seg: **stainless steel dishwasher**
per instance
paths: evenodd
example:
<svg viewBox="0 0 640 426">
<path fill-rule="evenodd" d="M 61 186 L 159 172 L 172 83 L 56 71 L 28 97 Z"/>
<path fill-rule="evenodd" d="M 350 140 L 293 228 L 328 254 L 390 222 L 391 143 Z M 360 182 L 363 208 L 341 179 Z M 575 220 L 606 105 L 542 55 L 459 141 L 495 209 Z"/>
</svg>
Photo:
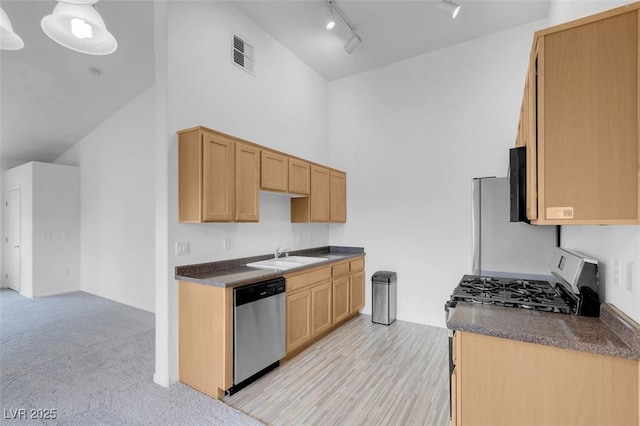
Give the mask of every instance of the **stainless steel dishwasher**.
<svg viewBox="0 0 640 426">
<path fill-rule="evenodd" d="M 229 390 L 229 394 L 233 394 L 279 365 L 279 361 L 285 354 L 285 278 L 277 278 L 234 289 L 234 350 L 233 387 Z"/>
</svg>

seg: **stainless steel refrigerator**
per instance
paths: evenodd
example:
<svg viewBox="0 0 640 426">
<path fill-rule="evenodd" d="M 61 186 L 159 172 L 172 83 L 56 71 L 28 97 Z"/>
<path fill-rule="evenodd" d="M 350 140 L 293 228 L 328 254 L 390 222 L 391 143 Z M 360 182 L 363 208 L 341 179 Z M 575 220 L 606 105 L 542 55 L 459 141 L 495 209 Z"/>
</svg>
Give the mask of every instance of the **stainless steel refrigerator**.
<svg viewBox="0 0 640 426">
<path fill-rule="evenodd" d="M 521 222 L 510 222 L 510 194 L 508 177 L 473 178 L 472 226 L 473 230 L 473 274 L 478 275 L 506 277 L 523 277 L 534 279 L 551 280 L 549 262 L 554 249 L 557 245 L 557 226 L 536 226 Z"/>
</svg>

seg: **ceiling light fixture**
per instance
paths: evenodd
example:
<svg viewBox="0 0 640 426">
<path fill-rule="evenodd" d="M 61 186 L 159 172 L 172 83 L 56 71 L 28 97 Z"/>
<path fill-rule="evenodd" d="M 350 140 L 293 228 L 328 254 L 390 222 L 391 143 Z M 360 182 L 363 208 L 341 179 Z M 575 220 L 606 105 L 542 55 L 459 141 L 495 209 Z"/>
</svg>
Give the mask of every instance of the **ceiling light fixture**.
<svg viewBox="0 0 640 426">
<path fill-rule="evenodd" d="M 346 51 L 350 54 L 355 50 L 362 40 L 359 36 L 358 34 L 354 33 L 353 34 L 350 40 L 346 43 L 344 47 Z"/>
<path fill-rule="evenodd" d="M 342 19 L 347 26 L 351 32 L 352 36 L 348 42 L 346 43 L 344 47 L 348 54 L 352 53 L 360 43 L 362 40 L 356 32 L 355 28 L 350 22 L 343 12 L 338 6 L 336 2 L 332 0 L 328 0 L 328 5 L 331 10 L 332 16 L 334 12 Z M 330 29 L 328 23 L 326 28 Z M 331 28 L 335 27 L 335 20 L 334 24 Z"/>
<path fill-rule="evenodd" d="M 13 31 L 13 28 L 9 18 L 5 11 L 0 7 L 0 50 L 18 50 L 24 48 L 24 43 L 22 39 Z"/>
<path fill-rule="evenodd" d="M 461 9 L 460 5 L 450 0 L 442 0 L 439 5 L 440 5 L 440 8 L 444 10 L 451 19 L 455 19 L 458 15 Z"/>
<path fill-rule="evenodd" d="M 325 27 L 328 30 L 332 30 L 335 28 L 336 24 L 334 16 L 333 5 L 333 1 L 328 1 L 328 6 L 330 11 L 329 14 Z"/>
<path fill-rule="evenodd" d="M 105 23 L 95 7 L 96 0 L 68 0 L 58 2 L 51 15 L 45 16 L 41 21 L 42 30 L 53 40 L 62 46 L 81 53 L 96 55 L 107 55 L 113 53 L 117 48 L 117 42 L 113 35 L 107 30 Z"/>
</svg>

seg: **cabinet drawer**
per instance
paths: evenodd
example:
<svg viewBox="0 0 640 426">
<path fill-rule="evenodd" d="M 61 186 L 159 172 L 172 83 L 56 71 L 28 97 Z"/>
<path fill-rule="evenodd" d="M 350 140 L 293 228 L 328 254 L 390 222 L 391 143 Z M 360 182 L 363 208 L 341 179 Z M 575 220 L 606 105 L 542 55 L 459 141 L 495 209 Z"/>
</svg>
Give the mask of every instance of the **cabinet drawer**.
<svg viewBox="0 0 640 426">
<path fill-rule="evenodd" d="M 332 266 L 332 276 L 335 277 L 348 274 L 350 270 L 350 266 L 349 262 L 346 262 L 338 264 Z"/>
<path fill-rule="evenodd" d="M 354 272 L 359 271 L 364 269 L 364 258 L 357 258 L 359 259 L 352 260 L 350 263 L 350 272 Z"/>
<path fill-rule="evenodd" d="M 286 291 L 290 292 L 298 290 L 312 284 L 322 281 L 331 280 L 331 267 L 326 267 L 314 271 L 286 278 Z"/>
</svg>

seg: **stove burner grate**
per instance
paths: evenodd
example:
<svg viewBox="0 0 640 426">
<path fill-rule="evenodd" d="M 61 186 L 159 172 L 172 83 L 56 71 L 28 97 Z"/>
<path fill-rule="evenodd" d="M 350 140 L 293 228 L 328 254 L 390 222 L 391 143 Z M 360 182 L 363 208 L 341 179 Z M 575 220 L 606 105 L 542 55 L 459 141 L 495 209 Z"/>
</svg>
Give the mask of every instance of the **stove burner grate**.
<svg viewBox="0 0 640 426">
<path fill-rule="evenodd" d="M 551 312 L 570 313 L 570 306 L 558 290 L 545 281 L 489 277 L 465 275 L 451 296 L 451 302 L 464 301 L 490 304 Z"/>
</svg>

